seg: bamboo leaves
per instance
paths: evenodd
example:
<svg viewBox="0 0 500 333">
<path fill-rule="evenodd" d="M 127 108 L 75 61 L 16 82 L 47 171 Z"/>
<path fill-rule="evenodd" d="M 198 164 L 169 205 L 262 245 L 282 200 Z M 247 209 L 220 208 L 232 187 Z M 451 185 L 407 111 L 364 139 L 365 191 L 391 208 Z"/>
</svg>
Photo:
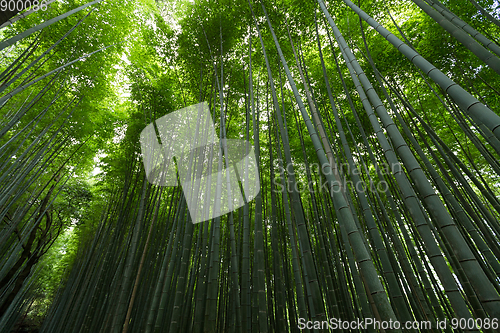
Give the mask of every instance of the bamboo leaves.
<svg viewBox="0 0 500 333">
<path fill-rule="evenodd" d="M 420 55 L 422 40 L 432 40 L 442 28 L 419 34 L 417 20 L 439 21 L 458 41 L 469 45 L 483 61 L 494 67 L 498 46 L 468 13 L 458 13 L 449 1 L 414 1 L 430 15 L 395 2 L 368 1 L 319 4 L 286 1 L 276 6 L 267 1 L 236 3 L 224 1 L 218 3 L 195 1 L 161 10 L 159 3 L 147 7 L 154 13 L 134 11 L 140 31 L 126 45 L 130 58 L 123 72 L 130 81 L 128 101 L 119 107 L 128 113 L 121 138 L 91 142 L 91 148 L 108 154 L 100 163 L 104 171 L 91 187 L 96 194 L 85 219 L 89 226 L 74 225 L 80 239 L 77 256 L 43 324 L 41 332 L 247 332 L 352 331 L 345 323 L 377 321 L 381 326 L 367 325 L 358 330 L 376 331 L 451 332 L 452 327 L 438 327 L 436 323 L 460 318 L 470 323 L 499 315 L 500 213 L 497 158 L 500 118 L 496 112 L 498 84 L 489 68 L 479 68 L 474 55 L 463 56 L 458 49 L 450 51 L 451 66 L 439 70 Z M 1 222 L 0 308 L 7 314 L 0 319 L 10 329 L 35 295 L 30 290 L 38 280 L 36 264 L 32 274 L 18 280 L 38 257 L 39 251 L 51 245 L 46 235 L 55 234 L 57 190 L 63 186 L 58 173 L 74 163 L 65 150 L 83 146 L 72 132 L 84 115 L 78 107 L 91 105 L 66 84 L 78 77 L 81 55 L 66 57 L 56 66 L 50 61 L 53 50 L 73 39 L 95 14 L 73 20 L 55 41 L 47 44 L 44 35 L 19 40 L 2 64 L 3 102 L 0 136 L 0 210 Z M 183 107 L 191 101 L 205 102 L 221 139 L 247 139 L 254 148 L 260 180 L 258 196 L 240 208 L 193 226 L 183 191 L 148 185 L 138 144 L 141 129 L 155 119 Z M 368 7 L 380 23 L 390 22 L 381 7 L 397 14 L 389 17 L 405 40 L 406 45 L 359 8 Z M 228 169 L 230 149 L 221 141 L 218 161 L 198 160 L 199 165 Z M 351 19 L 359 17 L 376 29 L 366 32 Z M 498 328 L 475 325 L 463 331 L 494 331 Z M 433 327 L 406 327 L 402 323 L 427 323 Z M 93 12 L 101 16 L 108 3 L 101 3 Z M 237 184 L 245 194 L 252 185 L 244 181 Z M 216 187 L 216 200 L 224 196 L 222 187 Z M 382 36 L 397 48 L 388 50 Z M 412 62 L 424 74 L 415 76 Z M 21 283 L 24 287 L 4 298 Z M 429 59 L 438 64 L 449 59 Z M 177 138 L 163 137 L 164 144 Z"/>
</svg>

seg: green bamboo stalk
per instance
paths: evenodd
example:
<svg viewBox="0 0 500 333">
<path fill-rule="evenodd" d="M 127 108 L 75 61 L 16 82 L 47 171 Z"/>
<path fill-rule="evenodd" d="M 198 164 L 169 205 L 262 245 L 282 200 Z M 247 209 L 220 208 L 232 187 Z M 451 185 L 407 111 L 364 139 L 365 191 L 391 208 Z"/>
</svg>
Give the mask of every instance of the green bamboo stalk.
<svg viewBox="0 0 500 333">
<path fill-rule="evenodd" d="M 366 22 L 370 25 L 380 34 L 410 60 L 413 64 L 419 68 L 444 90 L 463 110 L 472 115 L 473 119 L 477 119 L 487 126 L 500 140 L 500 117 L 491 110 L 481 103 L 469 93 L 431 64 L 419 54 L 404 43 L 360 9 L 349 0 L 343 1 Z M 320 0 L 318 0 L 321 6 L 324 3 Z"/>
<path fill-rule="evenodd" d="M 85 4 L 56 17 L 48 20 L 32 28 L 28 29 L 21 33 L 4 41 L 0 42 L 0 51 L 9 46 L 10 46 L 23 39 L 35 32 L 43 29 L 53 24 L 70 16 L 71 15 L 80 11 L 87 7 L 91 6 L 102 1 L 103 0 L 95 0 Z"/>
<path fill-rule="evenodd" d="M 370 287 L 370 291 L 376 299 L 383 320 L 395 320 L 395 315 L 390 305 L 382 285 L 379 280 L 373 263 L 364 245 L 363 241 L 354 221 L 348 205 L 340 191 L 340 184 L 336 183 L 324 151 L 318 138 L 318 136 L 305 109 L 301 98 L 296 87 L 285 59 L 273 30 L 271 23 L 263 5 L 262 6 L 272 35 L 290 84 L 294 93 L 294 95 L 307 127 L 312 140 L 325 176 L 328 180 L 330 185 L 330 190 L 334 203 L 347 230 L 349 236 L 349 240 L 355 251 L 357 260 Z"/>
</svg>

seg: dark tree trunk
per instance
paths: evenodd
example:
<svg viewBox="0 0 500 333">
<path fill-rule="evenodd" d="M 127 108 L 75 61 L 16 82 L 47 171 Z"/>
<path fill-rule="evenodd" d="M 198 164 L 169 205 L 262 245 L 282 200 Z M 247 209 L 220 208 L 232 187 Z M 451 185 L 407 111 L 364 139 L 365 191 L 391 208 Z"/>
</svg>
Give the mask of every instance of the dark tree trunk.
<svg viewBox="0 0 500 333">
<path fill-rule="evenodd" d="M 28 260 L 26 265 L 20 273 L 18 277 L 15 282 L 13 290 L 9 293 L 7 297 L 3 303 L 0 307 L 0 318 L 5 313 L 10 305 L 14 300 L 14 299 L 21 289 L 25 281 L 29 275 L 31 271 L 33 266 L 38 262 L 39 257 L 35 256 Z"/>
</svg>

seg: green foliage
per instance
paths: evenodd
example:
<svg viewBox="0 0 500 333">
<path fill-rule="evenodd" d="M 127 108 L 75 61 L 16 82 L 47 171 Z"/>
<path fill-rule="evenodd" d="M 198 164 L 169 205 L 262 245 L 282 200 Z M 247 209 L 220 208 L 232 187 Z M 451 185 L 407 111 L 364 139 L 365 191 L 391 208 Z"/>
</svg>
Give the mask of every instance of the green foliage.
<svg viewBox="0 0 500 333">
<path fill-rule="evenodd" d="M 0 127 L 4 126 L 43 89 L 48 89 L 0 139 L 0 153 L 7 158 L 0 166 L 0 181 L 7 189 L 9 177 L 16 181 L 16 192 L 0 191 L 0 214 L 7 207 L 1 230 L 8 230 L 17 211 L 26 210 L 15 233 L 7 236 L 0 272 L 7 272 L 21 254 L 20 238 L 28 239 L 32 228 L 51 229 L 50 247 L 32 269 L 19 293 L 21 301 L 5 318 L 15 322 L 22 311 L 33 321 L 47 316 L 45 331 L 79 330 L 84 331 L 120 331 L 130 323 L 130 331 L 157 330 L 171 320 L 172 330 L 227 331 L 229 327 L 257 327 L 262 331 L 295 327 L 298 314 L 347 318 L 375 316 L 368 304 L 370 297 L 387 297 L 398 319 L 405 315 L 394 304 L 402 304 L 411 318 L 451 318 L 464 308 L 481 318 L 489 305 L 471 288 L 478 285 L 455 248 L 470 248 L 473 263 L 481 262 L 481 277 L 497 293 L 500 254 L 498 220 L 500 216 L 497 152 L 491 140 L 485 139 L 469 118 L 464 125 L 473 128 L 469 137 L 455 120 L 468 116 L 434 82 L 424 75 L 398 50 L 358 17 L 342 0 L 330 1 L 327 7 L 360 66 L 366 75 L 394 123 L 377 134 L 371 122 L 382 121 L 381 113 L 369 118 L 332 31 L 315 1 L 263 1 L 284 57 L 280 58 L 260 2 L 250 2 L 260 29 L 275 88 L 271 89 L 265 58 L 249 6 L 246 1 L 102 1 L 18 42 L 12 49 L 2 51 L 0 71 L 9 74 L 1 80 L 2 95 L 79 57 L 111 45 L 11 97 L 0 109 Z M 258 140 L 252 133 L 259 132 L 260 198 L 234 213 L 192 227 L 180 189 L 160 189 L 146 183 L 139 140 L 143 127 L 167 113 L 207 100 L 219 136 L 223 108 L 226 137 L 246 139 L 247 127 L 252 144 Z M 357 0 L 358 6 L 447 75 L 498 114 L 500 83 L 497 75 L 411 1 Z M 328 150 L 324 141 L 315 141 L 322 125 L 338 165 L 357 164 L 361 176 L 346 173 L 339 177 L 363 182 L 366 194 L 348 185 L 341 196 L 346 204 L 340 208 L 334 194 L 322 187 L 325 177 L 318 169 L 308 172 L 305 164 L 316 165 L 318 148 Z M 82 4 L 87 0 L 54 2 L 48 11 L 36 13 L 0 31 L 1 38 L 8 38 Z M 443 4 L 478 31 L 492 38 L 500 34 L 499 28 L 485 19 L 469 1 L 447 1 Z M 323 124 L 316 122 L 307 127 L 283 68 L 286 60 L 308 115 L 313 115 L 306 94 L 306 85 Z M 41 61 L 7 88 L 7 82 L 88 14 L 81 24 Z M 388 165 L 387 150 L 395 150 L 394 160 L 403 162 L 402 174 L 395 177 L 389 170 L 375 171 Z M 297 175 L 279 174 L 277 158 L 290 154 Z M 274 93 L 281 109 L 290 146 L 284 144 L 273 103 Z M 414 179 L 415 170 L 422 170 L 437 195 L 422 193 L 421 178 Z M 315 13 L 318 18 L 320 44 L 332 97 L 327 90 L 317 44 Z M 460 179 L 461 168 L 443 151 L 448 147 L 470 173 Z M 456 223 L 452 238 L 437 211 Z M 381 86 L 369 61 L 365 43 L 385 84 Z M 273 189 L 285 188 L 296 180 L 298 191 L 286 195 Z M 412 165 L 399 148 L 406 144 L 416 160 Z M 252 54 L 253 96 L 249 96 L 250 47 Z M 374 185 L 387 184 L 389 190 L 379 193 L 367 187 L 372 181 Z M 303 83 L 294 56 L 295 50 L 307 78 Z M 11 71 L 8 66 L 18 59 L 21 66 Z M 493 4 L 485 0 L 478 3 L 491 10 Z M 330 106 L 330 99 L 336 104 L 339 120 Z M 48 198 L 48 215 L 40 211 Z M 34 43 L 28 56 L 17 58 Z M 35 245 L 46 241 L 38 232 Z M 390 126 L 402 134 L 398 142 Z M 50 225 L 56 220 L 60 234 Z M 186 303 L 181 312 L 178 300 Z M 376 135 L 386 135 L 387 143 Z"/>
</svg>

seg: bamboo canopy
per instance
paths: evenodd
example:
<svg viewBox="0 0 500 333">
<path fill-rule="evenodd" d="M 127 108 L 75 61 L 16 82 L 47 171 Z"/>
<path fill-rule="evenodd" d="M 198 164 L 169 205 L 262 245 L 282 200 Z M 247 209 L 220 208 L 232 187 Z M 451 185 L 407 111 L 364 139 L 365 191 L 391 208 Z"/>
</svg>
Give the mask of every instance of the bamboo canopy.
<svg viewBox="0 0 500 333">
<path fill-rule="evenodd" d="M 21 330 L 28 321 L 39 317 L 39 332 L 321 332 L 500 332 L 500 24 L 495 5 L 486 0 L 412 0 L 404 3 L 384 0 L 286 1 L 123 1 L 81 1 L 48 1 L 43 10 L 16 10 L 0 15 L 0 241 L 0 333 Z M 210 128 L 217 140 L 197 149 L 211 154 L 191 157 L 188 171 L 197 175 L 189 187 L 181 180 L 185 159 L 167 156 L 184 136 L 193 135 L 190 122 L 171 115 L 192 105 L 206 106 L 207 119 L 195 129 Z M 154 166 L 172 164 L 175 185 L 151 181 Z M 202 199 L 215 204 L 197 207 L 210 217 L 200 223 L 193 209 L 192 193 L 203 193 Z M 179 131 L 167 138 L 159 118 L 178 121 Z M 147 126 L 155 153 L 153 163 L 142 140 Z M 242 163 L 234 159 L 230 142 L 241 142 Z"/>
</svg>

